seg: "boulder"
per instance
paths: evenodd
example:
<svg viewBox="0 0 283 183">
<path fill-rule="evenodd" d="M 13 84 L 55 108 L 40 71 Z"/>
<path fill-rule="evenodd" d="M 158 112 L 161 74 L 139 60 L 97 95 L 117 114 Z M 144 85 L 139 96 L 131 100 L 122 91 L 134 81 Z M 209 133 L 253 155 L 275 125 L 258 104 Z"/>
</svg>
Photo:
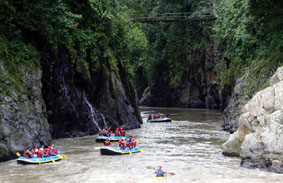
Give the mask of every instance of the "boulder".
<svg viewBox="0 0 283 183">
<path fill-rule="evenodd" d="M 240 117 L 238 121 L 239 126 L 236 132 L 230 135 L 229 139 L 223 144 L 223 154 L 226 155 L 240 156 L 242 159 L 241 165 L 245 167 L 258 168 L 279 173 L 283 173 L 283 106 L 282 108 L 283 100 L 283 77 L 281 77 L 283 67 L 280 67 L 272 78 L 271 86 L 257 93 L 242 109 L 243 114 Z"/>
</svg>

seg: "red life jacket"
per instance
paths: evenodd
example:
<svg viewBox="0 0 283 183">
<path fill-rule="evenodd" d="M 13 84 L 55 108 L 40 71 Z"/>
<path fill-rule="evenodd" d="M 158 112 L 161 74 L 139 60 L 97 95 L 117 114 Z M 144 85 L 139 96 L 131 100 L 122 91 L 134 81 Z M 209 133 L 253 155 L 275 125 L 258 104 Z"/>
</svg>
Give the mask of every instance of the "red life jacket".
<svg viewBox="0 0 283 183">
<path fill-rule="evenodd" d="M 104 143 L 104 146 L 110 146 L 110 141 L 107 142 L 106 140 Z"/>
<path fill-rule="evenodd" d="M 121 132 L 121 136 L 125 136 L 125 131 L 123 129 Z"/>
<path fill-rule="evenodd" d="M 55 155 L 57 154 L 58 149 L 54 148 L 52 150 L 52 154 Z"/>
<path fill-rule="evenodd" d="M 99 132 L 98 135 L 101 136 L 102 134 L 102 132 Z"/>
<path fill-rule="evenodd" d="M 115 136 L 119 136 L 120 135 L 118 130 L 115 131 Z"/>
<path fill-rule="evenodd" d="M 119 147 L 123 149 L 125 148 L 125 144 L 123 142 L 119 144 Z"/>
<path fill-rule="evenodd" d="M 32 149 L 32 154 L 35 154 L 35 148 Z"/>
<path fill-rule="evenodd" d="M 42 153 L 39 149 L 36 153 L 38 158 L 41 158 L 42 156 L 41 152 Z"/>
<path fill-rule="evenodd" d="M 153 118 L 156 119 L 156 115 L 154 115 Z"/>
<path fill-rule="evenodd" d="M 137 144 L 136 141 L 132 141 L 134 142 L 131 142 L 131 145 L 134 147 L 136 147 Z"/>
<path fill-rule="evenodd" d="M 46 148 L 45 149 L 44 155 L 45 155 L 49 156 L 50 154 L 49 155 L 49 150 L 50 149 Z"/>
</svg>

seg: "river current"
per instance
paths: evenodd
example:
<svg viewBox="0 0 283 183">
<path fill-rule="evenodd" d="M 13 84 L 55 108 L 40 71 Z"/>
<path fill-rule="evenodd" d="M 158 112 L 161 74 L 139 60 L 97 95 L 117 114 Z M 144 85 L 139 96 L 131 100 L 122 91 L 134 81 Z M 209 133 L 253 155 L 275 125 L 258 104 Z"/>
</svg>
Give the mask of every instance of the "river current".
<svg viewBox="0 0 283 183">
<path fill-rule="evenodd" d="M 169 112 L 174 120 L 172 123 L 144 123 L 140 129 L 130 130 L 126 131 L 126 134 L 132 134 L 144 151 L 144 153 L 136 153 L 131 155 L 113 156 L 101 156 L 99 150 L 95 152 L 94 147 L 100 147 L 101 143 L 95 143 L 95 136 L 91 136 L 76 138 L 70 138 L 53 140 L 52 144 L 57 144 L 60 150 L 69 157 L 55 163 L 36 165 L 18 165 L 14 159 L 0 164 L 0 183 L 9 183 L 13 182 L 18 183 L 70 183 L 156 183 L 227 183 L 266 183 L 270 182 L 275 183 L 283 183 L 283 175 L 258 170 L 246 169 L 240 167 L 240 159 L 223 156 L 221 152 L 221 145 L 226 141 L 229 136 L 227 132 L 221 131 L 222 118 L 220 112 L 215 110 L 171 108 L 155 108 L 141 107 L 141 115 L 145 121 L 148 113 L 159 112 L 165 113 Z M 164 170 L 169 174 L 166 178 L 159 180 L 154 179 L 154 170 L 156 170 L 158 165 L 162 165 Z M 112 142 L 111 144 L 116 146 L 118 143 Z"/>
</svg>

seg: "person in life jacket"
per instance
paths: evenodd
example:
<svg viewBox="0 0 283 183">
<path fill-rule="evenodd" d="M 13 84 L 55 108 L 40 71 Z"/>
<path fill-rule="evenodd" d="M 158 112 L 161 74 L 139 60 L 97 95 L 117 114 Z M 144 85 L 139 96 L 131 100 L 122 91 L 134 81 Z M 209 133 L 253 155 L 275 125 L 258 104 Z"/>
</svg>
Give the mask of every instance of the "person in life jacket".
<svg viewBox="0 0 283 183">
<path fill-rule="evenodd" d="M 155 120 L 157 118 L 155 114 L 154 113 L 153 117 Z"/>
<path fill-rule="evenodd" d="M 161 171 L 162 167 L 160 164 L 158 167 L 158 170 L 155 171 L 156 177 L 162 177 L 166 175 L 166 174 L 162 169 Z"/>
<path fill-rule="evenodd" d="M 105 143 L 104 141 L 104 146 L 110 146 L 110 143 L 109 138 L 106 138 Z"/>
<path fill-rule="evenodd" d="M 116 128 L 115 132 L 115 136 L 120 136 L 120 133 L 118 128 Z"/>
<path fill-rule="evenodd" d="M 171 116 L 168 112 L 166 115 L 167 118 L 170 118 Z"/>
<path fill-rule="evenodd" d="M 150 112 L 148 115 L 148 120 L 152 119 L 152 116 Z"/>
<path fill-rule="evenodd" d="M 124 150 L 125 149 L 125 145 L 124 142 L 120 139 L 118 142 L 120 148 Z"/>
<path fill-rule="evenodd" d="M 120 134 L 121 136 L 125 136 L 125 132 L 122 127 L 121 129 L 120 127 Z"/>
<path fill-rule="evenodd" d="M 42 158 L 42 152 L 39 148 L 36 152 L 36 154 L 38 158 Z"/>
<path fill-rule="evenodd" d="M 32 154 L 29 149 L 28 146 L 24 151 L 24 157 L 27 158 L 32 158 Z"/>
<path fill-rule="evenodd" d="M 133 148 L 135 148 L 137 144 L 137 143 L 134 138 L 132 138 L 130 144 Z"/>
<path fill-rule="evenodd" d="M 44 156 L 46 157 L 50 156 L 50 152 L 48 147 L 47 146 L 44 150 Z"/>
<path fill-rule="evenodd" d="M 129 149 L 133 148 L 132 147 L 132 144 L 131 143 L 133 138 L 131 134 L 126 141 L 126 144 Z"/>
<path fill-rule="evenodd" d="M 34 146 L 36 147 L 32 148 L 32 152 L 30 153 L 35 154 L 36 154 L 37 149 L 38 151 L 38 146 Z"/>
<path fill-rule="evenodd" d="M 57 155 L 58 151 L 58 147 L 56 146 L 54 146 L 52 150 L 52 155 Z"/>
<path fill-rule="evenodd" d="M 157 118 L 160 118 L 160 111 L 157 116 Z"/>
</svg>

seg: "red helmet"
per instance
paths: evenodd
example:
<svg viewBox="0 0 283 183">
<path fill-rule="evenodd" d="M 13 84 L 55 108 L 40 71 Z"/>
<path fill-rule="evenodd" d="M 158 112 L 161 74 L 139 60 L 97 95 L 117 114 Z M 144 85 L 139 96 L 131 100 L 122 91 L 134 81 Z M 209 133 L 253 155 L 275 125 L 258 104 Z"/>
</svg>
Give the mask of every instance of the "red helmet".
<svg viewBox="0 0 283 183">
<path fill-rule="evenodd" d="M 109 131 L 112 129 L 108 128 L 108 132 Z"/>
<path fill-rule="evenodd" d="M 120 128 L 120 130 L 123 130 L 123 128 Z"/>
<path fill-rule="evenodd" d="M 39 146 L 35 146 L 36 150 L 38 147 Z"/>
<path fill-rule="evenodd" d="M 159 164 L 158 169 L 162 169 L 162 166 L 160 165 Z"/>
<path fill-rule="evenodd" d="M 48 149 L 51 149 L 51 146 L 48 146 Z"/>
<path fill-rule="evenodd" d="M 132 142 L 135 141 L 133 137 L 131 140 Z"/>
</svg>

